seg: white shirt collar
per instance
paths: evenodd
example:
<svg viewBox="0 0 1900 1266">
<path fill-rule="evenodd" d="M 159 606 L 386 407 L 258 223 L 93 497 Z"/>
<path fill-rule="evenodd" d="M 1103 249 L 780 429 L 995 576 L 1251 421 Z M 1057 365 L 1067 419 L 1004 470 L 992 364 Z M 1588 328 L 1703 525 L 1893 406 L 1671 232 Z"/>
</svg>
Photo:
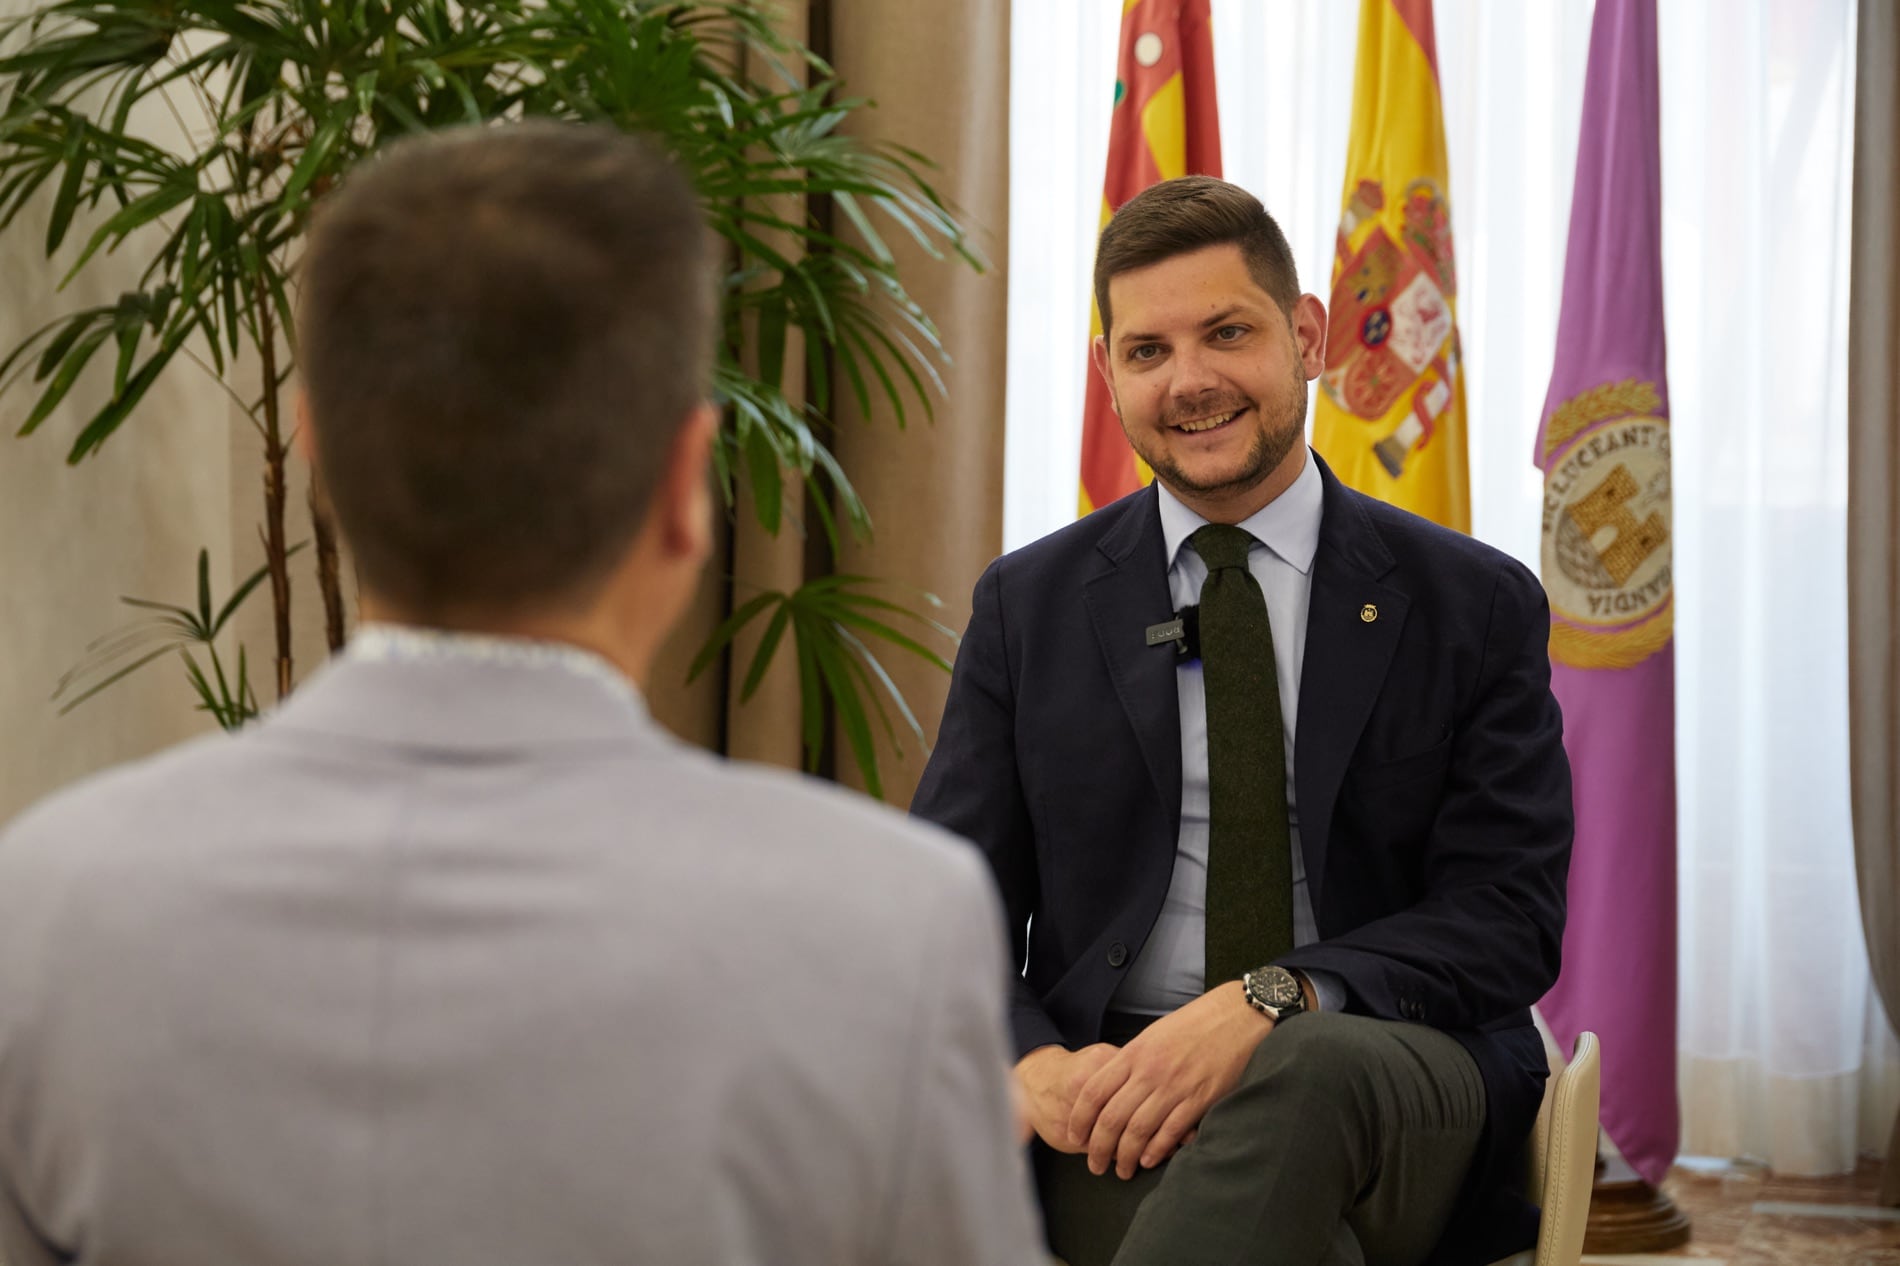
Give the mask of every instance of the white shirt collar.
<svg viewBox="0 0 1900 1266">
<path fill-rule="evenodd" d="M 636 686 L 616 667 L 601 655 L 570 643 L 492 634 L 480 634 L 392 623 L 366 622 L 353 630 L 343 653 L 348 659 L 366 662 L 406 662 L 446 660 L 565 671 L 597 682 L 610 693 L 644 712 L 646 705 Z"/>
<path fill-rule="evenodd" d="M 1238 524 L 1282 560 L 1303 575 L 1309 574 L 1317 549 L 1323 512 L 1323 485 L 1317 462 L 1309 451 L 1302 469 L 1291 486 L 1255 514 Z M 1171 490 L 1157 480 L 1161 522 L 1170 570 L 1190 535 L 1209 521 L 1183 503 Z"/>
</svg>

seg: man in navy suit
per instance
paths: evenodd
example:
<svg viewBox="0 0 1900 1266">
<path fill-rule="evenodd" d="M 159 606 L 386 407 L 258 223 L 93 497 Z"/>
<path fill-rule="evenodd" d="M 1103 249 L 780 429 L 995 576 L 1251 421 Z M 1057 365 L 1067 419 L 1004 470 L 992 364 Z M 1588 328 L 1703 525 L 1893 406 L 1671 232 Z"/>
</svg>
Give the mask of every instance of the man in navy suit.
<svg viewBox="0 0 1900 1266">
<path fill-rule="evenodd" d="M 1548 609 L 1536 578 L 1500 552 L 1342 487 L 1303 442 L 1308 383 L 1324 369 L 1325 307 L 1299 288 L 1284 236 L 1254 197 L 1217 179 L 1193 177 L 1157 184 L 1126 204 L 1102 233 L 1094 281 L 1105 332 L 1093 350 L 1131 444 L 1155 471 L 1157 483 L 994 563 L 978 582 L 939 737 L 912 811 L 973 839 L 987 855 L 1006 903 L 1017 969 L 1011 1019 L 1052 1247 L 1075 1266 L 1215 1263 L 1485 1262 L 1533 1243 L 1536 1215 L 1514 1188 L 1547 1066 L 1528 1008 L 1557 977 L 1573 816 L 1559 712 L 1548 686 Z M 1269 960 L 1232 962 L 1233 891 L 1253 892 L 1284 926 Z M 1277 705 L 1238 704 L 1229 683 L 1249 673 Z M 1203 648 L 1168 624 L 1199 605 Z M 1234 653 L 1236 626 L 1261 633 Z"/>
</svg>

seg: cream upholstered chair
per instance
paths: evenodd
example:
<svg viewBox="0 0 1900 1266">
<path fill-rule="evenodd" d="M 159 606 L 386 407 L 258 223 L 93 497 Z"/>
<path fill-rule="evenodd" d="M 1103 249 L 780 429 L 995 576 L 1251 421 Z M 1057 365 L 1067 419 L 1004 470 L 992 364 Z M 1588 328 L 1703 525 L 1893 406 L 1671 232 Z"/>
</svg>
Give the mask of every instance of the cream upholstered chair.
<svg viewBox="0 0 1900 1266">
<path fill-rule="evenodd" d="M 1595 1033 L 1581 1033 L 1567 1065 L 1556 1050 L 1551 1052 L 1551 1073 L 1530 1142 L 1526 1194 L 1542 1206 L 1542 1221 L 1537 1247 L 1515 1255 L 1495 1266 L 1576 1266 L 1580 1260 L 1595 1170 L 1600 1088 L 1600 1048 Z"/>
<path fill-rule="evenodd" d="M 1551 1073 L 1529 1145 L 1526 1194 L 1542 1205 L 1543 1217 L 1537 1246 L 1499 1262 L 1494 1266 L 1576 1266 L 1580 1261 L 1595 1168 L 1600 1087 L 1600 1049 L 1595 1033 L 1583 1032 L 1567 1065 L 1554 1050 L 1551 1055 Z M 1064 1266 L 1059 1259 L 1051 1259 L 1052 1266 Z"/>
</svg>

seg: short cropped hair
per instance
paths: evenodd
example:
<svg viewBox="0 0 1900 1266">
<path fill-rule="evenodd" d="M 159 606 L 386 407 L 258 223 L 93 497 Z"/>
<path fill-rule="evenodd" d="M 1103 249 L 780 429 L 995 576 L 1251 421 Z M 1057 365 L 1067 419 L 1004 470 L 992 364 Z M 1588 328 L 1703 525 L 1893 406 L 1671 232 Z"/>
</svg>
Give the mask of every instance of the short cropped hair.
<svg viewBox="0 0 1900 1266">
<path fill-rule="evenodd" d="M 318 465 L 365 587 L 417 619 L 466 612 L 501 613 L 584 601 L 605 579 L 640 528 L 677 429 L 708 392 L 716 308 L 713 247 L 691 183 L 654 142 L 599 126 L 533 122 L 465 129 L 402 141 L 356 170 L 316 216 L 303 266 L 298 362 L 313 412 Z"/>
<path fill-rule="evenodd" d="M 1101 232 L 1092 283 L 1104 333 L 1112 326 L 1108 284 L 1117 275 L 1208 247 L 1233 243 L 1239 247 L 1252 278 L 1289 317 L 1300 296 L 1295 262 L 1284 234 L 1260 201 L 1241 187 L 1209 176 L 1189 176 L 1156 183 L 1124 203 Z"/>
</svg>

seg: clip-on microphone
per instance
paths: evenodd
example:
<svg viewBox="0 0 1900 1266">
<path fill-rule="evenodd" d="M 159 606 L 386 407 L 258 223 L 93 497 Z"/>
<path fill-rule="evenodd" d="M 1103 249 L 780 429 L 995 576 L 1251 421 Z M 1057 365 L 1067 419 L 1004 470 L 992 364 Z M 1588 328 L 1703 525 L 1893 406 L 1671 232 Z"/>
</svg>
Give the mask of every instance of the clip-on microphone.
<svg viewBox="0 0 1900 1266">
<path fill-rule="evenodd" d="M 1197 604 L 1180 609 L 1173 620 L 1149 626 L 1145 629 L 1145 643 L 1151 647 L 1173 642 L 1177 657 L 1183 660 L 1198 660 L 1201 654 L 1199 641 L 1198 608 Z"/>
</svg>

